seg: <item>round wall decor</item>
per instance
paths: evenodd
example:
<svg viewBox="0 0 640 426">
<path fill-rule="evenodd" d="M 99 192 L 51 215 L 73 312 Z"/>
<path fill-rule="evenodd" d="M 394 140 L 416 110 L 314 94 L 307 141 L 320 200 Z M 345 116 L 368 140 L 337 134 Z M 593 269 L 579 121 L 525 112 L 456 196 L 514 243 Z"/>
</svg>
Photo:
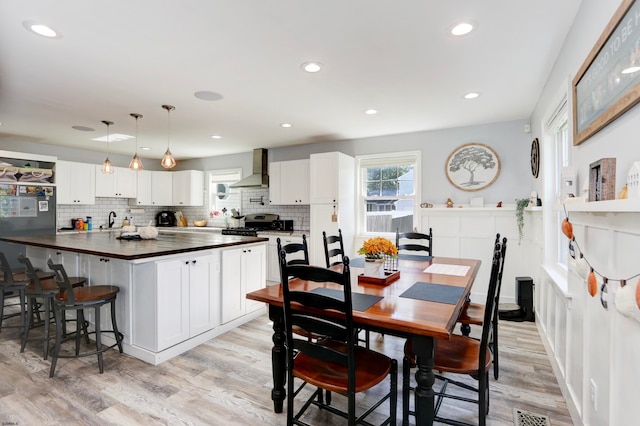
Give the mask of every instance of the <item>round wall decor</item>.
<svg viewBox="0 0 640 426">
<path fill-rule="evenodd" d="M 500 170 L 500 161 L 497 153 L 490 147 L 486 145 L 478 143 L 468 143 L 457 148 L 449 155 L 445 167 L 445 172 L 450 182 L 459 189 L 466 191 L 477 191 L 485 188 L 491 185 L 498 177 Z"/>
<path fill-rule="evenodd" d="M 531 159 L 530 157 L 531 165 L 531 171 L 534 178 L 537 178 L 539 174 L 540 162 L 540 150 L 538 138 L 535 138 L 532 143 L 531 148 Z"/>
</svg>

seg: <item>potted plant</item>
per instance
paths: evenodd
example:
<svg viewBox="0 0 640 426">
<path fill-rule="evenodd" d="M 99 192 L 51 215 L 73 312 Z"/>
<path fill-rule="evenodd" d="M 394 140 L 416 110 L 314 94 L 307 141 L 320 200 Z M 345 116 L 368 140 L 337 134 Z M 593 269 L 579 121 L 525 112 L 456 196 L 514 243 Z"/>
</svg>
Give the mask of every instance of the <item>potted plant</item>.
<svg viewBox="0 0 640 426">
<path fill-rule="evenodd" d="M 358 254 L 365 256 L 364 275 L 379 278 L 385 278 L 384 266 L 385 256 L 396 257 L 398 253 L 397 247 L 388 239 L 381 237 L 375 237 L 364 241 L 362 247 L 358 250 Z"/>
<path fill-rule="evenodd" d="M 524 198 L 522 199 L 516 199 L 516 216 L 519 235 L 519 245 L 523 238 L 524 216 L 524 208 L 529 205 L 529 198 Z"/>
</svg>

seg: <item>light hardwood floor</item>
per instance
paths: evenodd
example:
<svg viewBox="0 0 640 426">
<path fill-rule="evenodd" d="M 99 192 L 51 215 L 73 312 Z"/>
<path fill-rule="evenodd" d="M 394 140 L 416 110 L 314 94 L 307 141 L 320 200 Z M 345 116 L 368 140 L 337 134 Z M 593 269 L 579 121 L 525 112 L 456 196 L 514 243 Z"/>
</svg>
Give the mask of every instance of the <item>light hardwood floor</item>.
<svg viewBox="0 0 640 426">
<path fill-rule="evenodd" d="M 129 425 L 286 425 L 285 414 L 274 414 L 270 397 L 271 387 L 271 325 L 266 315 L 157 366 L 153 366 L 113 350 L 105 352 L 105 373 L 99 374 L 95 357 L 59 360 L 55 378 L 48 378 L 50 362 L 42 360 L 42 344 L 30 343 L 21 355 L 17 329 L 3 329 L 0 333 L 0 425 L 97 425 L 106 424 Z M 488 425 L 513 425 L 513 407 L 548 416 L 553 426 L 573 425 L 534 324 L 502 321 L 500 325 L 501 374 L 498 381 L 491 379 L 491 403 Z M 402 339 L 372 334 L 372 347 L 399 360 L 398 425 L 401 418 L 400 388 L 401 384 Z M 457 402 L 442 408 L 442 413 L 477 424 L 477 406 Z M 311 415 L 305 418 L 313 424 L 331 425 L 344 424 L 342 419 L 330 418 L 328 414 L 311 409 Z M 339 403 L 342 398 L 336 395 L 333 400 Z"/>
</svg>

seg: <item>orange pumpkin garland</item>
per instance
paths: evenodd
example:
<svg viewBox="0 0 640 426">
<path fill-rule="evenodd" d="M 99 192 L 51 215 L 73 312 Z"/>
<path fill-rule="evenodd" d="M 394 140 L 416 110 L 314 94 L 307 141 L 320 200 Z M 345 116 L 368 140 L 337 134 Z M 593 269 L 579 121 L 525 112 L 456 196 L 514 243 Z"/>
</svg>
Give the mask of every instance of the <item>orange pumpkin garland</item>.
<svg viewBox="0 0 640 426">
<path fill-rule="evenodd" d="M 593 297 L 597 294 L 598 288 L 596 276 L 594 271 L 592 267 L 591 270 L 588 276 L 588 290 L 589 294 Z"/>
<path fill-rule="evenodd" d="M 640 280 L 639 280 L 636 287 L 636 291 L 635 295 L 636 301 L 637 306 L 640 308 Z"/>
<path fill-rule="evenodd" d="M 562 223 L 562 231 L 565 236 L 571 240 L 573 240 L 573 234 L 572 225 L 566 217 L 565 218 Z"/>
</svg>

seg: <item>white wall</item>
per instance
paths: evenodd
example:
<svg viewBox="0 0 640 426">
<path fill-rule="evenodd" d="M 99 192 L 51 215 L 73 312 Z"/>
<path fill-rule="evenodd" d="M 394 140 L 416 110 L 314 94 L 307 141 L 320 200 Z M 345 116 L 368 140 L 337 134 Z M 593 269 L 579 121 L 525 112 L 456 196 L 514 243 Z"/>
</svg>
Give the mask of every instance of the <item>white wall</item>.
<svg viewBox="0 0 640 426">
<path fill-rule="evenodd" d="M 622 316 L 612 305 L 605 311 L 598 296 L 593 298 L 588 295 L 585 281 L 570 269 L 568 276 L 555 273 L 551 264 L 548 273 L 536 286 L 538 324 L 550 354 L 576 424 L 620 426 L 639 423 L 640 407 L 635 401 L 640 393 L 640 370 L 636 364 L 640 339 L 640 321 Z M 570 211 L 569 216 L 574 225 L 574 233 L 582 251 L 599 272 L 613 279 L 629 277 L 640 272 L 636 249 L 640 243 L 639 213 L 595 213 Z M 620 4 L 620 1 L 584 0 L 543 91 L 531 119 L 533 136 L 540 138 L 543 152 L 549 149 L 549 141 L 544 139 L 543 126 L 563 94 L 570 94 L 572 80 Z M 640 106 L 635 106 L 608 126 L 571 150 L 571 162 L 578 172 L 578 189 L 582 188 L 588 179 L 590 163 L 605 157 L 617 158 L 616 177 L 616 194 L 621 190 L 632 162 L 640 159 L 637 125 L 640 119 Z M 541 177 L 532 184 L 542 194 L 546 176 L 541 171 Z M 591 381 L 597 388 L 596 407 L 591 400 Z M 545 209 L 545 220 L 556 220 L 551 209 Z M 613 281 L 609 286 L 609 295 L 619 288 L 619 282 Z M 555 236 L 548 234 L 547 247 Z M 636 286 L 637 278 L 627 285 Z M 569 95 L 569 110 L 571 114 L 571 99 Z"/>
</svg>

